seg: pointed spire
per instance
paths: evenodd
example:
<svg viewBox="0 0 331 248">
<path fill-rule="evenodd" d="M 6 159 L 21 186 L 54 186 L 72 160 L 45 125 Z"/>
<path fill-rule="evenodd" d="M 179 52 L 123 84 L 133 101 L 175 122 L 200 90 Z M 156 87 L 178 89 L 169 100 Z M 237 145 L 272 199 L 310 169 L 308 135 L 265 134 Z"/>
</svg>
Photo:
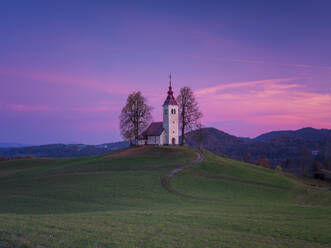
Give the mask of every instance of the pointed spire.
<svg viewBox="0 0 331 248">
<path fill-rule="evenodd" d="M 169 75 L 169 88 L 168 95 L 173 95 L 173 93 L 171 83 L 171 72 Z"/>
<path fill-rule="evenodd" d="M 167 93 L 168 93 L 168 95 L 163 105 L 163 106 L 166 105 L 177 105 L 177 103 L 173 95 L 172 87 L 171 82 L 172 84 L 171 79 L 172 79 L 171 74 L 171 72 L 169 75 L 169 89 Z"/>
</svg>

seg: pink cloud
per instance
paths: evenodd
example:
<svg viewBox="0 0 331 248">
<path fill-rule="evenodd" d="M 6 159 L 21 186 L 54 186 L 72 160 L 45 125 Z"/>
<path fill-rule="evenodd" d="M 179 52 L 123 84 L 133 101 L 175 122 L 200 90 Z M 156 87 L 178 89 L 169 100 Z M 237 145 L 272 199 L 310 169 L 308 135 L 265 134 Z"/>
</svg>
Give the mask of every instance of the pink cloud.
<svg viewBox="0 0 331 248">
<path fill-rule="evenodd" d="M 316 65 L 300 64 L 295 64 L 278 62 L 266 61 L 247 60 L 237 59 L 228 59 L 227 61 L 237 62 L 242 63 L 259 64 L 265 64 L 276 65 L 293 67 L 302 68 L 315 68 L 322 69 L 331 70 L 331 66 Z M 223 59 L 214 59 L 217 60 L 223 60 Z"/>
<path fill-rule="evenodd" d="M 119 111 L 121 109 L 118 107 L 111 107 L 103 106 L 100 106 L 96 107 L 80 107 L 72 108 L 71 110 L 78 112 L 87 113 L 105 112 Z"/>
<path fill-rule="evenodd" d="M 53 111 L 58 110 L 58 107 L 54 107 L 46 105 L 35 105 L 17 104 L 0 104 L 0 108 L 3 109 L 5 109 L 13 111 L 29 112 L 44 111 Z"/>
<path fill-rule="evenodd" d="M 305 87 L 298 84 L 291 83 L 289 79 L 274 79 L 270 80 L 260 80 L 262 81 L 235 83 L 211 87 L 198 90 L 197 93 L 201 108 L 204 113 L 204 121 L 208 123 L 225 121 L 240 120 L 244 120 L 248 123 L 255 125 L 257 129 L 266 126 L 293 128 L 298 128 L 306 126 L 312 126 L 318 128 L 331 128 L 331 122 L 330 118 L 331 114 L 331 93 L 326 93 L 308 92 Z M 234 88 L 236 91 L 225 92 L 228 88 Z M 250 88 L 254 85 L 254 89 Z"/>
<path fill-rule="evenodd" d="M 118 94 L 126 94 L 131 90 L 125 86 L 121 79 L 108 79 L 103 82 L 97 81 L 94 79 L 86 79 L 86 77 L 76 76 L 71 76 L 55 74 L 50 73 L 46 72 L 40 72 L 24 70 L 17 70 L 5 68 L 0 68 L 0 74 L 5 75 L 36 80 L 51 83 L 62 84 L 67 85 L 65 84 L 73 85 L 90 88 L 95 90 L 99 90 L 107 93 Z M 118 86 L 121 85 L 121 87 Z"/>
<path fill-rule="evenodd" d="M 289 67 L 304 68 L 318 69 L 329 70 L 327 71 L 331 70 L 331 66 L 327 65 L 318 65 L 304 64 L 288 63 L 269 61 L 247 60 L 243 59 L 241 59 L 221 58 L 209 58 L 207 59 L 212 61 L 229 62 L 239 63 L 252 64 L 271 65 L 276 65 Z M 186 54 L 184 56 L 196 59 L 200 59 L 203 57 L 196 55 Z"/>
<path fill-rule="evenodd" d="M 92 122 L 87 122 L 79 124 L 80 125 L 76 127 L 82 131 L 91 130 L 103 132 L 106 131 L 115 131 L 119 132 L 119 126 L 118 122 L 110 121 L 90 121 Z"/>
<path fill-rule="evenodd" d="M 195 92 L 198 95 L 210 94 L 218 92 L 223 90 L 237 88 L 243 88 L 251 86 L 264 85 L 268 84 L 269 85 L 273 85 L 273 87 L 277 87 L 275 86 L 277 83 L 283 82 L 287 82 L 293 80 L 290 78 L 279 78 L 281 79 L 276 79 L 264 80 L 256 81 L 240 82 L 224 84 L 222 84 L 212 87 L 200 89 Z M 288 88 L 289 87 L 296 87 L 293 85 L 287 85 Z M 281 85 L 276 85 L 279 87 L 281 87 Z M 283 85 L 283 87 L 286 86 L 286 85 Z"/>
</svg>

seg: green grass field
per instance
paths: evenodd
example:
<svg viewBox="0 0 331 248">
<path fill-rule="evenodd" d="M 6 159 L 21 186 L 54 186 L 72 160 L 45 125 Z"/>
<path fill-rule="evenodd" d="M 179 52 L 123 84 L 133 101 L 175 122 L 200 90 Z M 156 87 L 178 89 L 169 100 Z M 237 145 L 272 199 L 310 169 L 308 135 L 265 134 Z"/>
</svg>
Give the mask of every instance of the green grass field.
<svg viewBox="0 0 331 248">
<path fill-rule="evenodd" d="M 161 186 L 160 178 L 171 170 L 183 166 L 196 158 L 196 151 L 186 147 L 147 147 L 127 149 L 108 155 L 70 159 L 37 159 L 17 160 L 0 162 L 0 247 L 236 247 L 331 247 L 331 191 L 311 188 L 292 178 L 288 178 L 278 172 L 219 157 L 205 151 L 204 161 L 174 176 L 170 184 L 181 194 L 170 193 Z"/>
</svg>

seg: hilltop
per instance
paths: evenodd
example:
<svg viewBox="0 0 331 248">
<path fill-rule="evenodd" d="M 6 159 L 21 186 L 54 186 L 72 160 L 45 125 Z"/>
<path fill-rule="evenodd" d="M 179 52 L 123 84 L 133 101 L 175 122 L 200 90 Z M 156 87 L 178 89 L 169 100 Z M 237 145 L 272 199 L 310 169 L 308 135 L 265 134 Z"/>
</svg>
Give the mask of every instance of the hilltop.
<svg viewBox="0 0 331 248">
<path fill-rule="evenodd" d="M 285 169 L 292 172 L 302 172 L 302 166 L 310 166 L 306 163 L 311 163 L 315 159 L 321 163 L 325 167 L 331 169 L 331 130 L 325 129 L 320 129 L 306 128 L 294 131 L 276 131 L 260 135 L 253 139 L 236 137 L 214 128 L 202 128 L 203 140 L 201 144 L 203 148 L 218 154 L 223 154 L 233 159 L 254 162 L 267 158 L 273 166 L 281 165 Z M 187 134 L 187 142 L 190 146 L 199 147 L 200 143 L 196 140 L 197 130 Z M 317 151 L 317 156 L 313 156 L 312 151 Z"/>
<path fill-rule="evenodd" d="M 256 137 L 250 140 L 263 142 L 268 141 L 281 137 L 290 137 L 304 140 L 309 141 L 316 141 L 328 139 L 331 139 L 331 130 L 327 129 L 316 129 L 310 127 L 304 128 L 297 130 L 277 131 L 275 131 L 269 132 Z"/>
<path fill-rule="evenodd" d="M 190 163 L 196 158 L 197 150 L 187 147 L 135 147 L 137 148 L 122 149 L 110 154 L 70 159 L 40 158 L 5 161 L 0 162 L 0 247 L 110 247 L 267 247 L 330 247 L 331 241 L 329 230 L 331 210 L 331 191 L 313 188 L 299 181 L 285 176 L 279 172 L 220 157 L 204 151 L 204 161 L 197 163 L 173 176 L 170 182 L 171 186 L 176 191 L 170 191 L 163 187 L 161 183 L 163 177 L 173 170 Z"/>
</svg>

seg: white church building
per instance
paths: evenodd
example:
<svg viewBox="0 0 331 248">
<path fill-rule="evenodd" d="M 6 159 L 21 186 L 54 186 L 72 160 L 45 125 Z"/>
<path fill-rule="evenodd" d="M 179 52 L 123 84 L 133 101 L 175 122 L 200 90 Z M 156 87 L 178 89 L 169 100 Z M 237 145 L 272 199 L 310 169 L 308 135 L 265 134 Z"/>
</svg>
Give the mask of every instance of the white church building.
<svg viewBox="0 0 331 248">
<path fill-rule="evenodd" d="M 173 94 L 171 83 L 171 76 L 170 74 L 169 88 L 167 97 L 163 105 L 163 122 L 152 122 L 149 126 L 140 136 L 139 145 L 179 145 L 178 128 L 178 107 L 177 103 Z"/>
</svg>

